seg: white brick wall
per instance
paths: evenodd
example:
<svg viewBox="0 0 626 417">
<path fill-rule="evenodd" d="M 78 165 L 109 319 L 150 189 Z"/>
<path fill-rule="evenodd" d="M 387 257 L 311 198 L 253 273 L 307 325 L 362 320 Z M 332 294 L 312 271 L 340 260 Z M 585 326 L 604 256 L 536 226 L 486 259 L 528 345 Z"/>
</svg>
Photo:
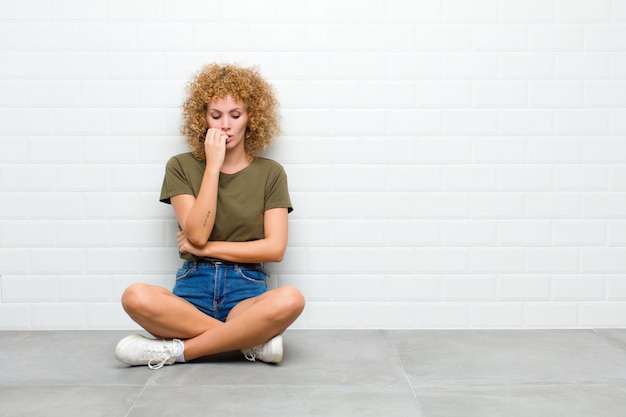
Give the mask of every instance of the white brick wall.
<svg viewBox="0 0 626 417">
<path fill-rule="evenodd" d="M 125 287 L 136 280 L 170 287 L 179 261 L 175 252 L 175 221 L 170 208 L 158 202 L 163 166 L 168 157 L 186 149 L 177 134 L 184 82 L 203 64 L 213 61 L 257 65 L 275 86 L 282 104 L 283 134 L 268 154 L 287 168 L 294 205 L 287 258 L 280 264 L 271 265 L 272 283 L 298 285 L 309 303 L 296 328 L 547 328 L 626 327 L 626 0 L 277 0 L 249 1 L 195 0 L 0 0 L 0 329 L 104 329 L 136 327 L 122 311 L 118 298 Z"/>
</svg>

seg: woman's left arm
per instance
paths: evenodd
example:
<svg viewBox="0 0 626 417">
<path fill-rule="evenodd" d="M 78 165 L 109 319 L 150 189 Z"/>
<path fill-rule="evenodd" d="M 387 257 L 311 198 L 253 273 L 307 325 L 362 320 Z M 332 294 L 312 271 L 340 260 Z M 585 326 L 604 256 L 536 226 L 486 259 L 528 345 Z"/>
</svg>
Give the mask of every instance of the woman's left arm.
<svg viewBox="0 0 626 417">
<path fill-rule="evenodd" d="M 231 262 L 248 263 L 280 262 L 283 258 L 287 246 L 288 234 L 288 208 L 276 208 L 264 211 L 264 238 L 255 241 L 239 242 L 210 241 L 201 247 L 192 245 L 182 232 L 178 232 L 178 243 L 179 251 L 183 253 L 190 253 L 196 256 L 220 259 Z"/>
</svg>

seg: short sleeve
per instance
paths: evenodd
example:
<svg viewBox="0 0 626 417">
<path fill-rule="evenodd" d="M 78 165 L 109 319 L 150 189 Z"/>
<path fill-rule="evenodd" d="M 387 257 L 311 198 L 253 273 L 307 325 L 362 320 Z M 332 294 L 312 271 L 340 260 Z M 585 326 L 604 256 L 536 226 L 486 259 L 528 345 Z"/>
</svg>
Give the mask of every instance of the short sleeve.
<svg viewBox="0 0 626 417">
<path fill-rule="evenodd" d="M 279 164 L 275 163 L 271 170 L 266 183 L 265 205 L 264 209 L 267 210 L 275 208 L 287 208 L 289 213 L 293 211 L 293 209 L 288 189 L 288 182 L 287 175 L 283 167 Z"/>
<path fill-rule="evenodd" d="M 181 165 L 180 161 L 177 157 L 173 157 L 166 163 L 165 173 L 160 196 L 160 201 L 167 204 L 171 204 L 170 198 L 176 195 L 187 194 L 194 195 L 192 186 L 187 178 Z"/>
</svg>

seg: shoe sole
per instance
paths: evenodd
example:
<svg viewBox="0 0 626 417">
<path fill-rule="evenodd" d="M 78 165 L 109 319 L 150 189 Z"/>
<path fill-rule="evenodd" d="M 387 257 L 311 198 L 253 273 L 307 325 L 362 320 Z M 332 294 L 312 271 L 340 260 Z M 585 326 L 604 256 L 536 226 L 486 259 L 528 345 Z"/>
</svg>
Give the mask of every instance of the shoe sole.
<svg viewBox="0 0 626 417">
<path fill-rule="evenodd" d="M 133 334 L 135 335 L 131 335 L 127 336 L 121 340 L 120 341 L 117 345 L 115 351 L 115 356 L 117 360 L 123 363 L 131 365 L 123 359 L 123 357 L 122 353 L 125 347 L 133 342 L 138 339 L 143 339 L 144 337 L 142 335 L 138 334 Z"/>
<path fill-rule="evenodd" d="M 275 355 L 273 359 L 270 363 L 275 363 L 277 364 L 281 362 L 283 358 L 283 339 L 282 335 L 279 335 L 272 339 L 273 344 L 277 343 L 279 344 L 279 348 Z"/>
</svg>

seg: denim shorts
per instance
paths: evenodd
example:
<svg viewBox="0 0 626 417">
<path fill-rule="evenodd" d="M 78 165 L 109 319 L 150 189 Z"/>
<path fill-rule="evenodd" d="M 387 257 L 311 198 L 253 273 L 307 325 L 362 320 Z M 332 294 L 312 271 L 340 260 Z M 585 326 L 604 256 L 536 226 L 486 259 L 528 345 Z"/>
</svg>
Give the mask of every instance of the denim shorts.
<svg viewBox="0 0 626 417">
<path fill-rule="evenodd" d="M 218 320 L 224 322 L 232 308 L 242 301 L 262 294 L 267 291 L 266 279 L 267 275 L 262 269 L 262 264 L 245 265 L 229 263 L 194 261 L 186 261 L 176 274 L 176 282 L 172 291 L 174 295 L 178 296 L 188 301 L 201 311 Z"/>
</svg>

